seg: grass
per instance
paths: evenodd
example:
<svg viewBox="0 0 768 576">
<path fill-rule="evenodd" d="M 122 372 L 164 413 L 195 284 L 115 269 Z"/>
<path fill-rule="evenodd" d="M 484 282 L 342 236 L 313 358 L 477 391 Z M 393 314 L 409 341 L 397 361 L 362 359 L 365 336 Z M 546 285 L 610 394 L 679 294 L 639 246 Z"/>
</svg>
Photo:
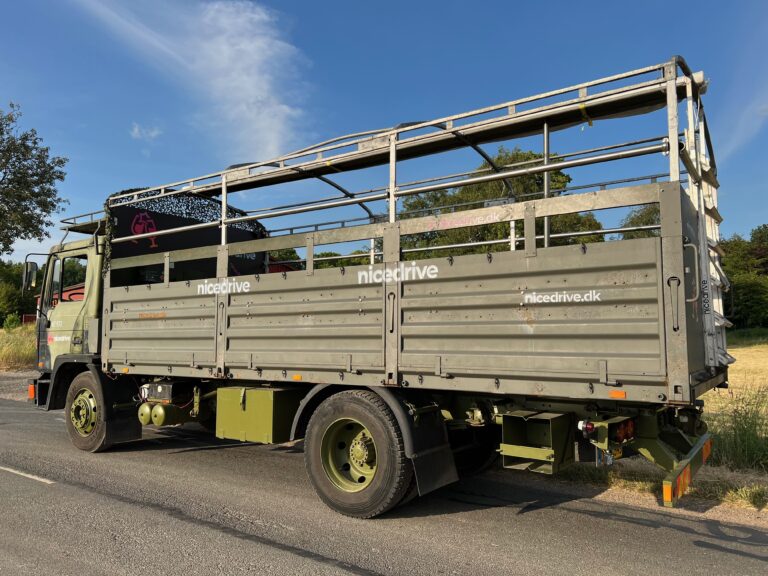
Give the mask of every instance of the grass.
<svg viewBox="0 0 768 576">
<path fill-rule="evenodd" d="M 712 464 L 725 466 L 731 470 L 754 470 L 765 474 L 768 473 L 768 377 L 768 344 L 731 348 L 731 352 L 738 361 L 729 368 L 729 390 L 716 389 L 704 395 L 706 420 L 714 441 Z"/>
<path fill-rule="evenodd" d="M 29 324 L 9 331 L 0 329 L 0 370 L 27 369 L 34 366 L 36 359 L 36 349 L 34 325 Z"/>
<path fill-rule="evenodd" d="M 724 466 L 706 465 L 695 478 L 688 494 L 694 497 L 719 502 L 724 502 L 743 507 L 750 507 L 760 510 L 768 506 L 768 477 L 762 473 L 743 471 L 733 471 Z M 639 456 L 631 459 L 617 461 L 612 467 L 597 467 L 587 464 L 571 466 L 558 473 L 558 478 L 605 487 L 618 488 L 660 496 L 663 479 L 667 473 Z"/>
<path fill-rule="evenodd" d="M 728 331 L 727 339 L 729 348 L 733 348 L 749 346 L 764 345 L 768 345 L 768 328 L 751 328 L 747 329 L 741 329 Z"/>
</svg>

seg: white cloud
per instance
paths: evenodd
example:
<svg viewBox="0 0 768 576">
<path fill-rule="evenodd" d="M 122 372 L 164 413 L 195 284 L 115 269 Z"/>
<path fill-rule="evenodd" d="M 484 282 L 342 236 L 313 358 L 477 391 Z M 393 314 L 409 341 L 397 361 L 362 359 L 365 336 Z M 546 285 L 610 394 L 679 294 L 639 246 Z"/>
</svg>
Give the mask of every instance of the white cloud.
<svg viewBox="0 0 768 576">
<path fill-rule="evenodd" d="M 155 126 L 149 127 L 143 126 L 136 122 L 133 122 L 129 133 L 132 139 L 151 142 L 157 139 L 162 133 L 161 129 Z"/>
<path fill-rule="evenodd" d="M 733 64 L 722 71 L 723 77 L 713 80 L 711 89 L 718 94 L 718 108 L 708 110 L 711 115 L 709 119 L 715 141 L 715 155 L 721 167 L 745 147 L 753 142 L 763 131 L 768 120 L 768 60 L 762 57 L 765 52 L 765 18 L 755 14 L 755 19 L 738 34 L 738 40 L 729 53 L 728 62 Z"/>
<path fill-rule="evenodd" d="M 201 96 L 206 105 L 195 113 L 195 123 L 209 134 L 221 134 L 222 141 L 232 144 L 229 153 L 238 161 L 265 159 L 285 152 L 295 144 L 298 121 L 303 114 L 299 104 L 303 87 L 296 69 L 304 60 L 299 50 L 285 39 L 276 14 L 258 3 L 244 0 L 168 0 L 164 2 L 153 0 L 138 0 L 128 3 L 111 0 L 75 0 L 78 5 L 112 31 L 142 58 Z M 146 140 L 153 132 L 142 132 L 141 125 L 131 129 L 131 136 Z"/>
<path fill-rule="evenodd" d="M 753 140 L 761 131 L 768 118 L 768 107 L 763 102 L 764 94 L 768 92 L 768 86 L 766 86 L 765 92 L 756 99 L 736 107 L 730 108 L 731 122 L 725 123 L 726 127 L 723 141 L 718 152 L 716 149 L 716 157 L 724 162 L 741 148 Z"/>
</svg>

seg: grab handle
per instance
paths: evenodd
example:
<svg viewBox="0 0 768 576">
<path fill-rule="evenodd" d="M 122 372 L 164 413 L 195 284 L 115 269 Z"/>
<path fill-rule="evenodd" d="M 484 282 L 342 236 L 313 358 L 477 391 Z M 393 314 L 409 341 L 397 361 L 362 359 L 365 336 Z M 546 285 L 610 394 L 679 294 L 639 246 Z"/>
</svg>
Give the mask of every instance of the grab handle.
<svg viewBox="0 0 768 576">
<path fill-rule="evenodd" d="M 394 333 L 395 323 L 395 300 L 396 296 L 395 292 L 391 291 L 387 294 L 387 303 L 390 309 L 389 320 L 389 327 L 388 329 L 389 333 Z"/>
<path fill-rule="evenodd" d="M 692 243 L 687 243 L 683 245 L 684 249 L 688 248 L 694 250 L 694 264 L 695 284 L 695 295 L 685 300 L 690 303 L 698 301 L 700 294 L 700 280 L 699 257 L 699 251 L 698 246 Z"/>
<path fill-rule="evenodd" d="M 223 336 L 224 331 L 225 315 L 225 305 L 223 301 L 218 304 L 219 311 L 218 309 L 219 315 L 219 320 L 218 324 L 219 330 L 218 329 L 219 336 Z"/>
<path fill-rule="evenodd" d="M 679 278 L 675 276 L 668 278 L 667 283 L 670 289 L 670 293 L 672 313 L 672 330 L 675 332 L 679 331 L 679 290 L 681 282 Z"/>
</svg>

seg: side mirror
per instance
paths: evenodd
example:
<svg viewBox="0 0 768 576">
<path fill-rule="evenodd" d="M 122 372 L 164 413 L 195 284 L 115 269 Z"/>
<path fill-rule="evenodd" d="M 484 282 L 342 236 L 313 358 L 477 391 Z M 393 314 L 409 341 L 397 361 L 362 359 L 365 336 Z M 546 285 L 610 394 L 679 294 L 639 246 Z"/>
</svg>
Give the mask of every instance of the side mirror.
<svg viewBox="0 0 768 576">
<path fill-rule="evenodd" d="M 37 271 L 38 273 L 38 266 L 36 262 L 28 261 L 24 263 L 22 285 L 22 291 L 26 291 L 36 287 Z"/>
</svg>

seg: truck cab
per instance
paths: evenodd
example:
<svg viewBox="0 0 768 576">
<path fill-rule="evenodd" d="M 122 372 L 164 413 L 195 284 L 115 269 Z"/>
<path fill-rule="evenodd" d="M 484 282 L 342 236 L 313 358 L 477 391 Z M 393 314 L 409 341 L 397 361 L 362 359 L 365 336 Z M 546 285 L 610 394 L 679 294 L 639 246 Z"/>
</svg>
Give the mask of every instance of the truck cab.
<svg viewBox="0 0 768 576">
<path fill-rule="evenodd" d="M 95 236 L 88 239 L 53 246 L 45 262 L 43 282 L 39 292 L 36 329 L 37 347 L 37 367 L 41 374 L 37 380 L 30 383 L 30 397 L 41 409 L 63 409 L 67 386 L 73 377 L 87 368 L 98 354 L 99 316 L 102 294 L 102 271 L 104 247 L 104 236 Z M 30 288 L 38 266 L 33 262 L 27 262 L 25 270 L 25 288 Z"/>
</svg>

